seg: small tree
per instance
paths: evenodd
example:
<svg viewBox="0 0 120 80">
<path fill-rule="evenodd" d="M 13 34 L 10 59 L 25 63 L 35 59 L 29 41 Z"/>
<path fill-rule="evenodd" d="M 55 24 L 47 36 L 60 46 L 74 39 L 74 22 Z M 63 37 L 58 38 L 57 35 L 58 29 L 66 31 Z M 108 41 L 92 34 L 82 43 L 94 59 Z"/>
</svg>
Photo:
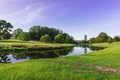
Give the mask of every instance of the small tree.
<svg viewBox="0 0 120 80">
<path fill-rule="evenodd" d="M 65 43 L 74 43 L 74 38 L 72 36 L 66 35 L 66 38 Z"/>
<path fill-rule="evenodd" d="M 13 37 L 16 38 L 24 31 L 20 28 L 18 28 L 14 30 L 13 33 Z"/>
<path fill-rule="evenodd" d="M 109 37 L 107 40 L 108 43 L 112 43 L 113 42 L 112 38 Z"/>
<path fill-rule="evenodd" d="M 18 37 L 19 40 L 25 41 L 29 41 L 31 38 L 30 34 L 27 32 L 22 32 Z"/>
<path fill-rule="evenodd" d="M 120 41 L 120 37 L 118 36 L 114 36 L 113 40 L 116 42 Z"/>
<path fill-rule="evenodd" d="M 65 42 L 64 35 L 62 34 L 57 34 L 54 39 L 56 41 L 54 42 L 60 43 L 64 43 Z"/>
<path fill-rule="evenodd" d="M 47 43 L 52 41 L 51 37 L 47 34 L 46 34 L 42 36 L 41 35 L 40 41 L 42 42 L 46 42 Z"/>
</svg>

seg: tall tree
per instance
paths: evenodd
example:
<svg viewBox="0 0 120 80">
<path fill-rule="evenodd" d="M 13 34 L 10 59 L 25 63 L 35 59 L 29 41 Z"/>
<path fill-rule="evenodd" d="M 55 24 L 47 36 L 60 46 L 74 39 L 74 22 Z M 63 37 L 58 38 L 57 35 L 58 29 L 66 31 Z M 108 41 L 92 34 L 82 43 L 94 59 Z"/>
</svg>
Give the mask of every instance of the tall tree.
<svg viewBox="0 0 120 80">
<path fill-rule="evenodd" d="M 0 20 L 0 39 L 9 39 L 11 36 L 10 32 L 13 30 L 11 30 L 13 27 L 10 23 L 5 21 L 6 20 Z"/>
<path fill-rule="evenodd" d="M 52 39 L 53 41 L 54 39 L 54 38 L 57 34 L 62 33 L 62 31 L 54 28 L 45 27 L 39 26 L 34 26 L 32 27 L 31 27 L 29 31 L 31 35 L 31 38 L 34 40 L 39 40 L 41 37 L 42 36 L 46 34 L 48 34 Z"/>
</svg>

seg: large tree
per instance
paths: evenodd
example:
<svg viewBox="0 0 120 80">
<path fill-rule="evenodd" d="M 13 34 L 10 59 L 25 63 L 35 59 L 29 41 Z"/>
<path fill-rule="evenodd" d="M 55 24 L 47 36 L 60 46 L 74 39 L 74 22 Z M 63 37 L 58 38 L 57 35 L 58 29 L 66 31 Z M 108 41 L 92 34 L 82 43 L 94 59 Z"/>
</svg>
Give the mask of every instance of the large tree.
<svg viewBox="0 0 120 80">
<path fill-rule="evenodd" d="M 11 30 L 13 27 L 10 23 L 5 21 L 6 20 L 0 20 L 0 39 L 9 39 L 11 36 L 10 32 L 13 30 Z"/>
<path fill-rule="evenodd" d="M 97 36 L 99 37 L 97 37 L 99 41 L 97 42 L 107 42 L 107 40 L 109 37 L 106 33 L 102 32 Z"/>
<path fill-rule="evenodd" d="M 62 33 L 62 31 L 54 28 L 45 27 L 39 26 L 35 26 L 31 27 L 29 31 L 31 35 L 32 40 L 39 40 L 41 37 L 42 36 L 46 34 L 48 34 L 52 39 L 53 41 L 54 39 L 54 38 L 57 34 Z"/>
</svg>

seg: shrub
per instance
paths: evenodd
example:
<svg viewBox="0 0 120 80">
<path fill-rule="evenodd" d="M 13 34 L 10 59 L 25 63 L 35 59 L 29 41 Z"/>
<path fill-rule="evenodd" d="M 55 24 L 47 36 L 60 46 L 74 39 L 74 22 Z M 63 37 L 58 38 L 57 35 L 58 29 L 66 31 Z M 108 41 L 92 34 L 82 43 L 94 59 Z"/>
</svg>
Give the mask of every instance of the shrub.
<svg viewBox="0 0 120 80">
<path fill-rule="evenodd" d="M 113 42 L 112 38 L 108 38 L 107 41 L 108 43 L 112 43 Z"/>
<path fill-rule="evenodd" d="M 51 37 L 47 34 L 46 34 L 42 36 L 41 35 L 40 41 L 42 42 L 46 42 L 47 43 L 52 41 Z"/>
<path fill-rule="evenodd" d="M 64 43 L 65 41 L 63 34 L 57 34 L 54 39 L 56 43 Z"/>
<path fill-rule="evenodd" d="M 31 38 L 30 34 L 27 32 L 22 32 L 18 37 L 19 40 L 25 41 L 29 41 Z"/>
</svg>

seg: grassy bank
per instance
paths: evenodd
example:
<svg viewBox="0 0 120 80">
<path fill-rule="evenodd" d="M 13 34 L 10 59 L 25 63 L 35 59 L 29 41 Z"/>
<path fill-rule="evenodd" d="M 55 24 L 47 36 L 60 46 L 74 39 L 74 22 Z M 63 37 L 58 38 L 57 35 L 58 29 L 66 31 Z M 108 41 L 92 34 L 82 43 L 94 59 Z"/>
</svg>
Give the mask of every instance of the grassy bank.
<svg viewBox="0 0 120 80">
<path fill-rule="evenodd" d="M 17 40 L 1 40 L 0 43 L 0 51 L 7 51 L 5 50 L 9 51 L 22 50 L 32 51 L 33 49 L 33 51 L 36 50 L 44 51 L 45 50 L 51 50 L 60 49 L 67 48 L 75 45 L 71 44 L 64 44 L 50 43 L 44 43 L 33 41 L 29 41 L 25 42 Z"/>
<path fill-rule="evenodd" d="M 93 45 L 100 46 L 98 45 L 102 46 L 109 47 L 103 50 L 98 51 L 87 54 L 86 54 L 79 56 L 70 56 L 59 58 L 49 59 L 45 59 L 29 60 L 24 62 L 11 64 L 0 64 L 0 80 L 119 80 L 120 78 L 120 71 L 119 73 L 120 67 L 120 43 L 115 43 L 109 44 L 103 43 L 105 44 L 95 44 Z"/>
</svg>

